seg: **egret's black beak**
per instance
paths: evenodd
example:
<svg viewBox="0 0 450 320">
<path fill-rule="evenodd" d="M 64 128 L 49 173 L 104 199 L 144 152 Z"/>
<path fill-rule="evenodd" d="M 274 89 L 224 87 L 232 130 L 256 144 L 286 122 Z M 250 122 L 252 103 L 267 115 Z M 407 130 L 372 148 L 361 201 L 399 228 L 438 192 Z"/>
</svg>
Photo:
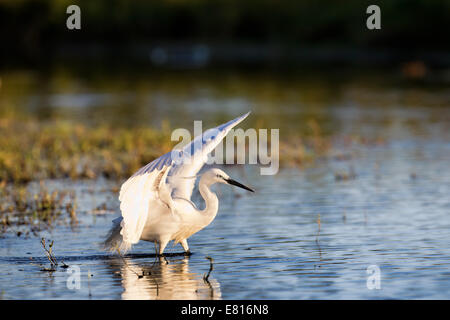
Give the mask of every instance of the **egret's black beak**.
<svg viewBox="0 0 450 320">
<path fill-rule="evenodd" d="M 253 192 L 255 191 L 250 188 L 232 179 L 224 179 L 227 183 L 244 189 L 249 191 Z"/>
</svg>

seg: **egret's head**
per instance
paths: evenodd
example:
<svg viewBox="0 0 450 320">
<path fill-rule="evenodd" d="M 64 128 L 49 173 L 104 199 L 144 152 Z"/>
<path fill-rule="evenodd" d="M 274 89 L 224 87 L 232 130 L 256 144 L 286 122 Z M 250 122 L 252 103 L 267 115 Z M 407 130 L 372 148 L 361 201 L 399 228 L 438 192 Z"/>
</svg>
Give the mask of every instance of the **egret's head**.
<svg viewBox="0 0 450 320">
<path fill-rule="evenodd" d="M 215 168 L 209 170 L 203 175 L 202 179 L 205 179 L 209 184 L 218 183 L 222 183 L 236 186 L 252 192 L 255 192 L 252 189 L 232 179 L 223 171 L 219 169 Z"/>
</svg>

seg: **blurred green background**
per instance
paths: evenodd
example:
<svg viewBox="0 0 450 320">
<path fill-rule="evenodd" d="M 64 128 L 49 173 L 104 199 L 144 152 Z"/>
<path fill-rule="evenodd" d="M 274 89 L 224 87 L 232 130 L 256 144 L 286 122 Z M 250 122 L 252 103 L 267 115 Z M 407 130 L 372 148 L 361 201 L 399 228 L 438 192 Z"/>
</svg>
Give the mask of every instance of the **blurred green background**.
<svg viewBox="0 0 450 320">
<path fill-rule="evenodd" d="M 450 29 L 450 0 L 399 0 L 377 1 L 353 0 L 340 1 L 330 0 L 313 1 L 263 0 L 156 0 L 152 1 L 134 0 L 1 0 L 0 7 L 1 65 L 30 63 L 41 66 L 45 63 L 52 63 L 56 59 L 109 59 L 126 63 L 147 61 L 149 57 L 153 64 L 194 67 L 226 63 L 250 65 L 313 63 L 372 65 L 390 64 L 417 58 L 436 67 L 450 65 L 448 33 Z M 71 31 L 66 28 L 66 8 L 71 4 L 79 4 L 82 14 L 82 28 L 78 31 Z M 382 29 L 373 31 L 366 29 L 366 9 L 371 3 L 381 6 Z M 157 49 L 166 47 L 169 53 Z"/>
</svg>

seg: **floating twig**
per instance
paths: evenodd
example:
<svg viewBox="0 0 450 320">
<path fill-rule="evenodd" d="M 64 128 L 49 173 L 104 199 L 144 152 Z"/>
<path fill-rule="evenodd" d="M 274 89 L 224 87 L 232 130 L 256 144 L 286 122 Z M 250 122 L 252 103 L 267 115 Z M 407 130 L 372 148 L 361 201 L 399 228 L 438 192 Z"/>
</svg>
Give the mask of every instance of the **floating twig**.
<svg viewBox="0 0 450 320">
<path fill-rule="evenodd" d="M 51 268 L 50 269 L 46 268 L 43 268 L 43 271 L 52 271 L 56 270 L 58 263 L 52 252 L 53 241 L 49 244 L 49 248 L 47 249 L 46 245 L 45 238 L 41 238 L 41 244 L 45 251 L 47 257 L 51 264 Z"/>
<path fill-rule="evenodd" d="M 204 274 L 203 279 L 204 281 L 209 283 L 209 279 L 208 281 L 211 272 L 213 271 L 213 261 L 214 261 L 212 257 L 207 256 L 206 259 L 208 259 L 210 262 L 210 266 L 209 270 L 207 274 Z"/>
<path fill-rule="evenodd" d="M 204 274 L 203 279 L 205 283 L 209 286 L 210 290 L 210 297 L 213 298 L 214 296 L 214 290 L 210 282 L 209 283 L 209 278 L 210 274 L 213 270 L 213 261 L 214 261 L 212 257 L 207 256 L 206 259 L 208 259 L 210 262 L 210 266 L 209 270 L 207 274 Z"/>
<path fill-rule="evenodd" d="M 320 234 L 321 224 L 320 214 L 318 214 L 318 217 L 316 223 L 317 221 L 318 227 L 318 232 L 316 238 L 316 242 L 318 242 L 318 238 Z"/>
<path fill-rule="evenodd" d="M 127 268 L 137 276 L 139 280 L 140 279 L 142 278 L 146 275 L 144 271 L 143 269 L 142 274 L 140 274 L 135 271 L 129 266 L 127 262 L 124 258 L 120 251 L 119 247 L 116 247 L 116 250 L 120 257 L 124 263 L 125 267 Z M 151 271 L 148 271 L 147 274 L 152 279 L 153 279 L 156 285 L 156 291 L 158 297 L 159 295 L 159 284 L 155 277 Z"/>
<path fill-rule="evenodd" d="M 144 273 L 141 275 L 139 274 L 130 267 L 124 258 L 120 251 L 119 247 L 117 245 L 116 250 L 119 256 L 122 260 L 125 265 L 125 267 L 129 269 L 131 271 L 136 274 L 139 279 L 144 277 Z"/>
<path fill-rule="evenodd" d="M 92 296 L 90 283 L 90 279 L 93 275 L 91 273 L 89 269 L 88 270 L 88 295 L 90 299 Z"/>
</svg>

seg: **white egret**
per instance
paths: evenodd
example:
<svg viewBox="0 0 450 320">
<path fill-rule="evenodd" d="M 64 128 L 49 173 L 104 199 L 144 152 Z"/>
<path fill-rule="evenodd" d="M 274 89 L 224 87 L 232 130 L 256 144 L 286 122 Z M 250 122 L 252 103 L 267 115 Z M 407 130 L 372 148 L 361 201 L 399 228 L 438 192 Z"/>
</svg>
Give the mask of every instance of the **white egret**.
<svg viewBox="0 0 450 320">
<path fill-rule="evenodd" d="M 127 251 L 140 240 L 154 242 L 156 253 L 162 256 L 167 243 L 172 240 L 181 244 L 186 253 L 190 254 L 187 238 L 206 227 L 214 220 L 218 211 L 219 202 L 215 193 L 210 190 L 210 186 L 216 183 L 223 183 L 237 186 L 253 192 L 253 190 L 230 178 L 225 172 L 216 168 L 206 171 L 202 176 L 199 182 L 199 191 L 206 204 L 204 210 L 199 210 L 190 199 L 194 188 L 196 178 L 198 173 L 206 161 L 209 153 L 214 150 L 231 129 L 247 117 L 250 112 L 217 127 L 206 131 L 195 138 L 181 150 L 174 150 L 156 159 L 139 170 L 122 185 L 119 197 L 122 216 L 113 221 L 113 226 L 104 245 L 112 251 L 119 249 L 123 253 Z"/>
</svg>

